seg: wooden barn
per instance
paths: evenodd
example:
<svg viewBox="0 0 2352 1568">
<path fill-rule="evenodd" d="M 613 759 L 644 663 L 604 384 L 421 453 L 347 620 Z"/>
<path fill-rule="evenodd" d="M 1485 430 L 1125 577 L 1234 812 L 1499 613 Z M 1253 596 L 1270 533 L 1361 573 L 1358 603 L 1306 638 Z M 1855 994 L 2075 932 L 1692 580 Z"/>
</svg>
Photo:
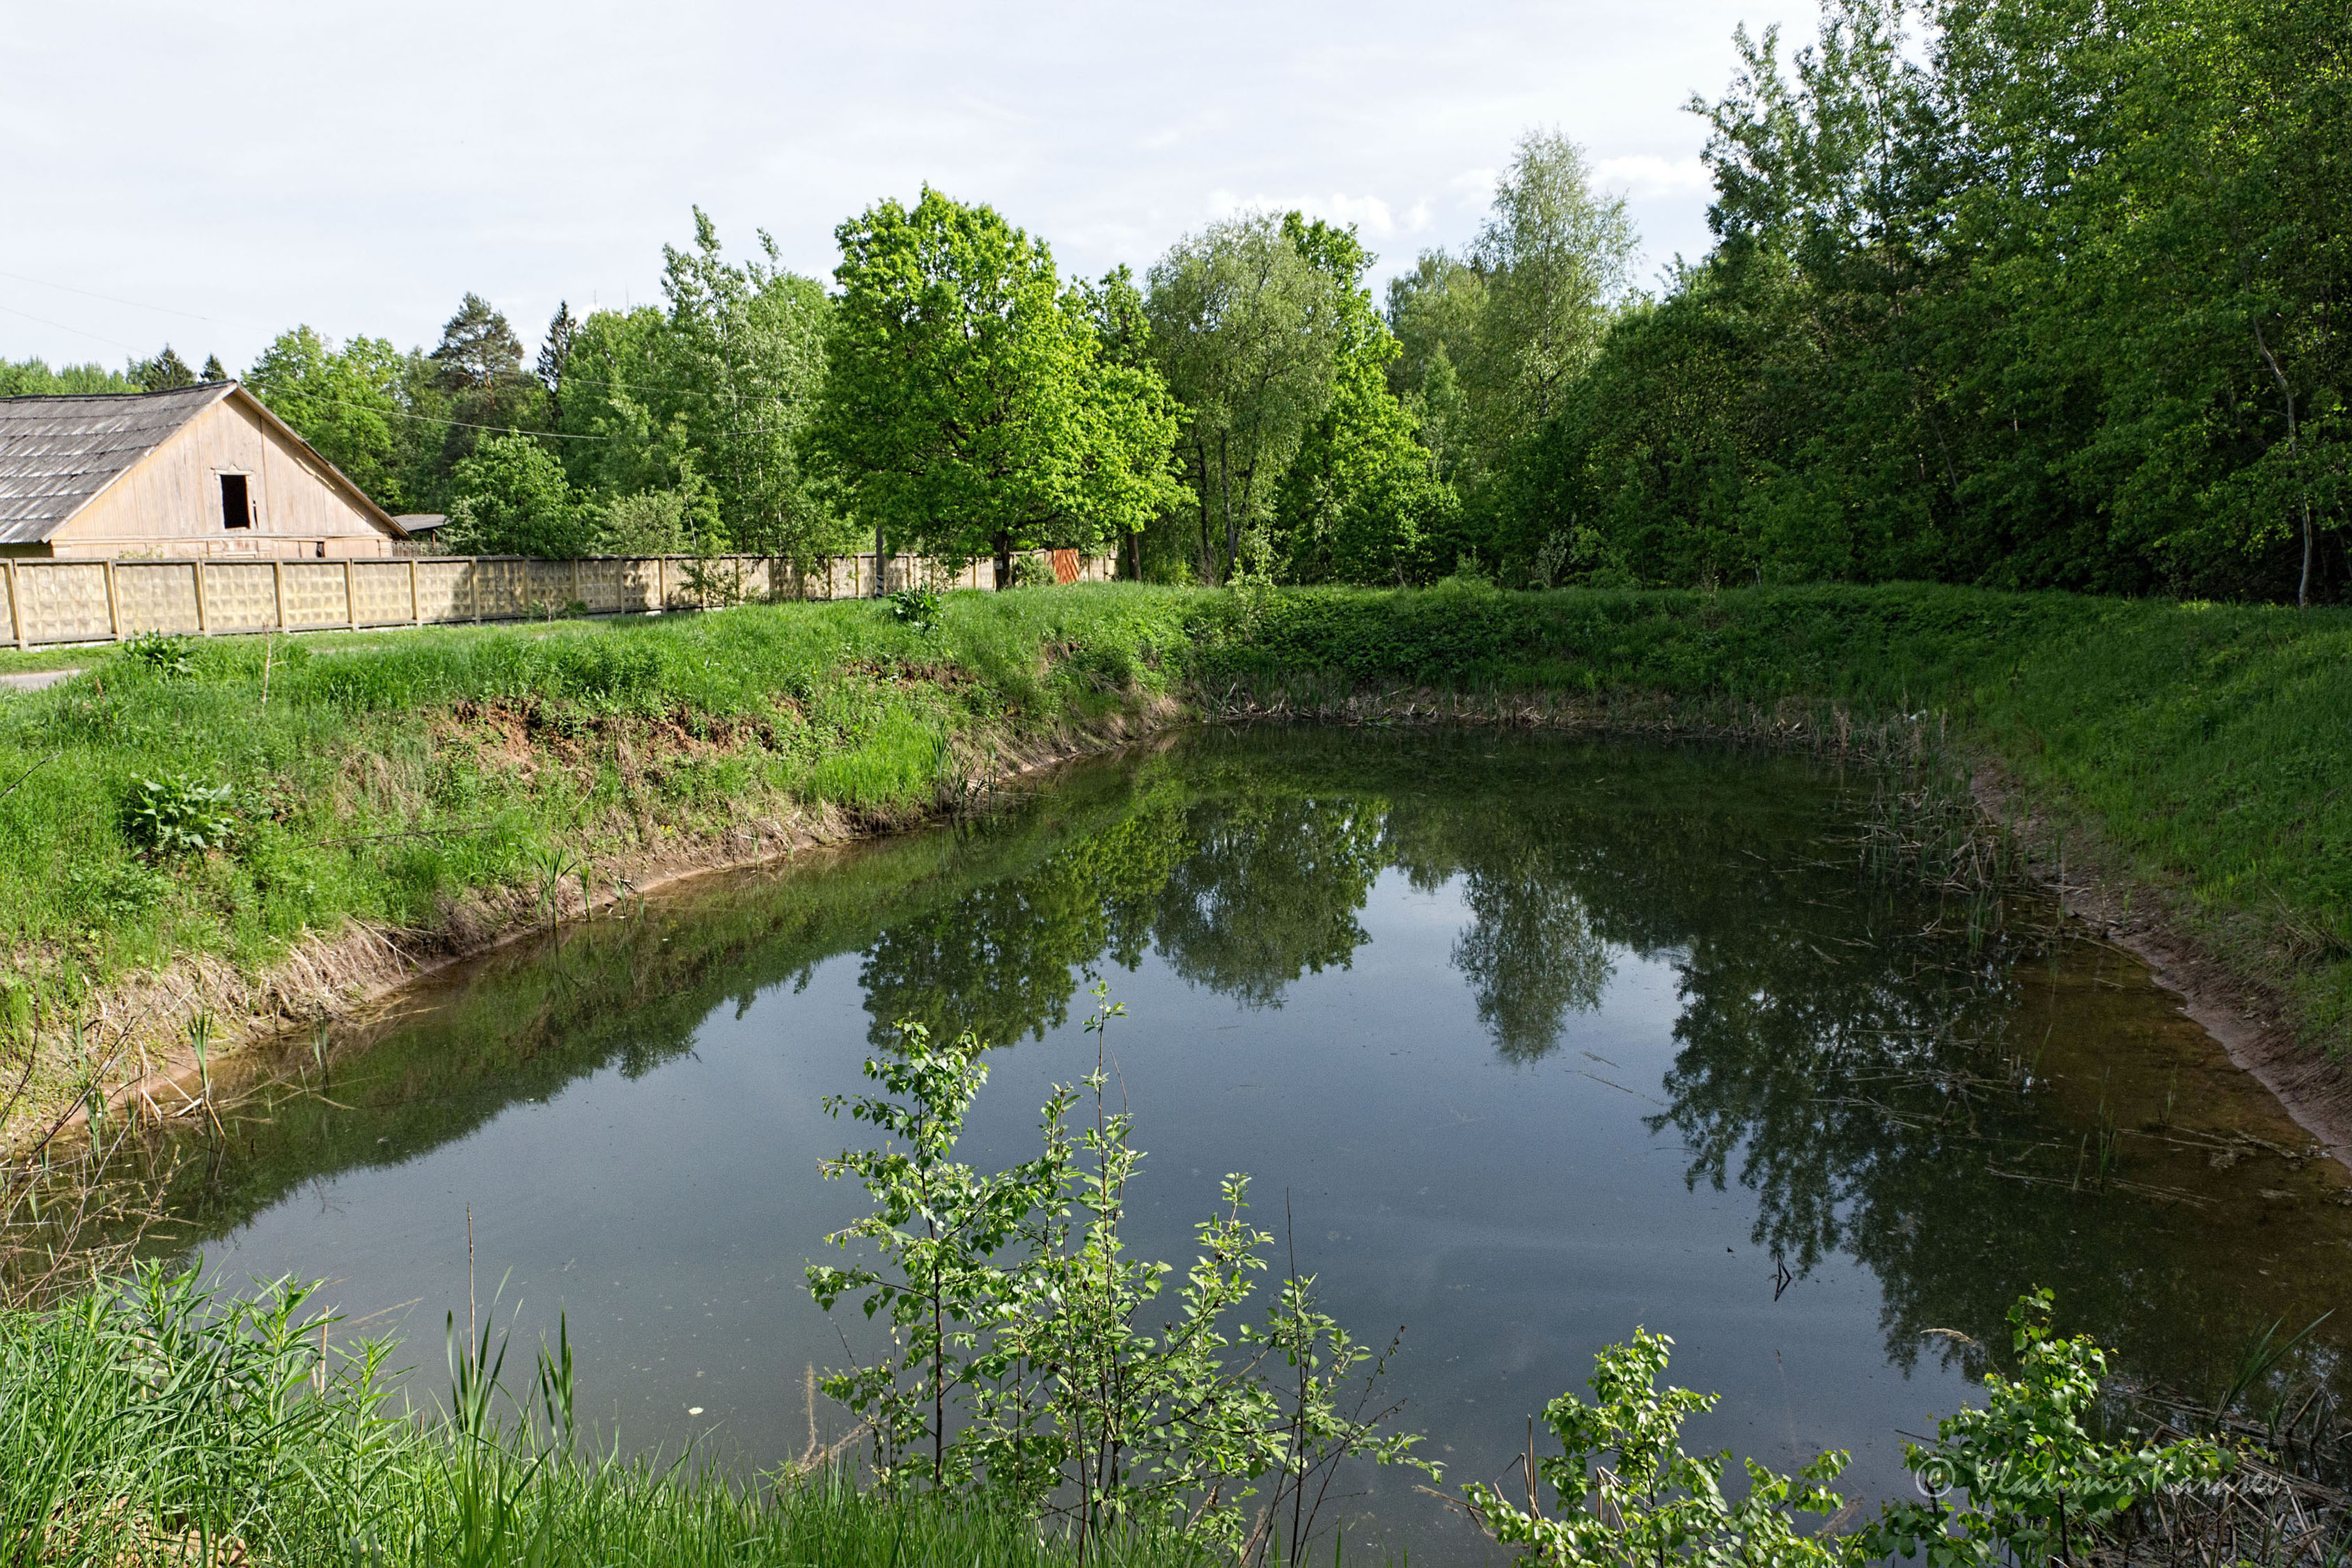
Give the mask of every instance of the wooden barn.
<svg viewBox="0 0 2352 1568">
<path fill-rule="evenodd" d="M 0 398 L 0 555 L 22 558 L 240 557 L 285 560 L 389 557 L 405 535 L 399 524 L 237 383 L 226 381 L 149 394 Z"/>
</svg>

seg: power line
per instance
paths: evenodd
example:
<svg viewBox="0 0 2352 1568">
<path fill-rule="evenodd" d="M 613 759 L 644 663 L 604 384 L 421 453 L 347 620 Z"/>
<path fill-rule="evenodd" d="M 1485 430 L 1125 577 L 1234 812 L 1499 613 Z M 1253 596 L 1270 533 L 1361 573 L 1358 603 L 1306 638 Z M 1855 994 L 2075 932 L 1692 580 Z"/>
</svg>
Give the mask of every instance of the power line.
<svg viewBox="0 0 2352 1568">
<path fill-rule="evenodd" d="M 502 434 L 510 433 L 547 438 L 599 441 L 611 440 L 612 437 L 545 431 L 521 430 L 510 426 L 481 424 L 441 418 L 352 400 L 337 398 L 299 388 L 273 387 L 262 383 L 244 382 L 245 385 L 282 396 L 304 398 L 391 416 L 458 428 L 465 428 Z"/>
<path fill-rule="evenodd" d="M 0 306 L 1 311 L 74 334 L 125 349 L 135 354 L 141 352 L 138 347 L 117 340 L 5 306 Z"/>
<path fill-rule="evenodd" d="M 564 374 L 559 375 L 559 385 L 574 382 L 589 385 L 678 395 L 683 394 L 742 402 L 782 402 L 782 397 L 772 395 L 742 394 L 712 390 L 708 388 L 684 388 L 654 384 L 624 383 Z"/>
<path fill-rule="evenodd" d="M 0 271 L 0 277 L 115 304 L 222 325 L 257 331 L 270 330 L 258 324 L 230 319 L 216 318 L 171 308 L 144 303 L 5 271 Z"/>
</svg>

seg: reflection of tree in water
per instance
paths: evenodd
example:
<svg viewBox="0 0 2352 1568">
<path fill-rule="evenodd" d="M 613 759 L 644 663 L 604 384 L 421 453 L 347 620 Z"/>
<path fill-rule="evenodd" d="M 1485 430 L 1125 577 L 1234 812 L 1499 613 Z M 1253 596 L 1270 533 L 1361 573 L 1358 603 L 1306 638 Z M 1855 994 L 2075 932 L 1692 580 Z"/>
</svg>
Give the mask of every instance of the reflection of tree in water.
<svg viewBox="0 0 2352 1568">
<path fill-rule="evenodd" d="M 1677 1058 L 1662 1083 L 1670 1107 L 1651 1123 L 1680 1133 L 1691 1155 L 1686 1179 L 1722 1189 L 1735 1178 L 1758 1202 L 1753 1237 L 1802 1275 L 1842 1252 L 1878 1278 L 1887 1356 L 1907 1372 L 1925 1347 L 1976 1375 L 2006 1342 L 2003 1313 L 2020 1293 L 2042 1285 L 2058 1290 L 2064 1324 L 2121 1352 L 2121 1364 L 2190 1389 L 2203 1388 L 2270 1320 L 2247 1286 L 2272 1248 L 2259 1226 L 2234 1226 L 2150 1191 L 2105 1186 L 2081 1174 L 2091 1131 L 2053 1086 L 2023 1070 L 2053 1022 L 2026 994 L 2026 970 L 2046 956 L 2037 941 L 1997 940 L 1972 959 L 1954 934 L 1931 931 L 1933 905 L 1795 872 L 1782 902 L 1748 921 L 1701 921 L 1683 965 Z M 1845 936 L 1806 915 L 1843 908 Z"/>
<path fill-rule="evenodd" d="M 1172 970 L 1188 980 L 1253 1006 L 1279 1006 L 1286 986 L 1310 973 L 1348 965 L 1368 936 L 1356 919 L 1386 860 L 1381 841 L 1385 803 L 1371 799 L 1251 795 L 1202 802 L 1191 815 L 1191 852 L 1177 865 L 1157 900 L 1152 938 Z"/>
<path fill-rule="evenodd" d="M 1862 881 L 1852 863 L 1821 858 L 1833 798 L 1818 785 L 1792 790 L 1786 763 L 1649 751 L 1632 767 L 1619 754 L 1552 742 L 1451 752 L 1424 739 L 1390 752 L 1359 736 L 1252 737 L 1238 766 L 1212 745 L 1141 770 L 1132 805 L 1113 821 L 885 931 L 866 952 L 869 1006 L 877 1024 L 910 1015 L 1003 1043 L 1063 1022 L 1080 972 L 1108 960 L 1131 967 L 1152 946 L 1185 978 L 1253 1005 L 1275 1005 L 1301 976 L 1351 961 L 1367 938 L 1360 919 L 1376 877 L 1396 868 L 1423 890 L 1456 888 L 1467 917 L 1452 953 L 1501 1056 L 1529 1064 L 1556 1048 L 1571 1015 L 1598 1005 L 1618 952 L 1664 958 L 1678 976 L 1677 1054 L 1661 1086 L 1669 1109 L 1652 1124 L 1685 1141 L 1690 1182 L 1754 1193 L 1756 1241 L 1803 1274 L 1843 1254 L 1877 1275 L 1889 1357 L 1908 1369 L 1922 1348 L 1972 1360 L 1967 1342 L 1921 1334 L 1952 1328 L 1997 1348 L 2008 1303 L 2038 1283 L 2058 1288 L 2068 1323 L 2097 1332 L 2133 1365 L 2196 1382 L 2204 1359 L 2247 1339 L 2252 1243 L 2145 1197 L 2071 1187 L 2080 1129 L 2054 1093 L 2017 1086 L 2013 1059 L 2037 1047 L 2047 1022 L 2021 1023 L 2033 945 L 1998 940 L 1972 952 L 1927 895 Z"/>
<path fill-rule="evenodd" d="M 1968 1135 L 1965 1100 L 1953 1099 L 1949 1085 L 1998 1068 L 1978 1042 L 1999 1038 L 2015 997 L 1996 965 L 1955 974 L 1892 931 L 1858 948 L 1827 926 L 1852 927 L 1858 910 L 1850 887 L 1830 910 L 1846 918 L 1832 922 L 1783 906 L 1694 931 L 1679 969 L 1682 1008 L 1674 1031 L 1682 1047 L 1663 1082 L 1672 1108 L 1652 1124 L 1675 1126 L 1691 1152 L 1690 1179 L 1723 1188 L 1732 1160 L 1739 1160 L 1738 1180 L 1760 1195 L 1755 1238 L 1802 1271 L 1847 1246 L 1855 1226 L 1869 1220 L 1852 1212 L 1858 1188 L 1890 1152 L 1885 1134 L 1895 1122 L 1913 1130 L 1923 1092 L 1937 1100 L 1923 1136 Z"/>
<path fill-rule="evenodd" d="M 1569 1013 L 1596 1009 L 1613 970 L 1606 946 L 1594 931 L 1584 905 L 1569 884 L 1536 855 L 1528 851 L 1507 868 L 1468 870 L 1463 894 L 1473 921 L 1455 940 L 1451 959 L 1474 989 L 1480 1021 L 1490 1030 L 1501 1055 L 1516 1062 L 1532 1062 L 1548 1054 L 1557 1043 Z"/>
<path fill-rule="evenodd" d="M 1189 848 L 1190 833 L 1180 791 L 1165 786 L 1139 795 L 1134 808 L 1111 826 L 1059 848 L 1030 870 L 986 882 L 920 918 L 889 925 L 866 951 L 861 974 L 875 1044 L 887 1043 L 898 1019 L 917 1018 L 943 1035 L 969 1029 L 995 1046 L 1062 1026 L 1080 973 L 1106 959 L 1132 970 L 1148 946 L 1158 899 Z"/>
<path fill-rule="evenodd" d="M 2037 1283 L 2058 1289 L 2066 1322 L 2122 1349 L 2126 1363 L 2191 1384 L 2300 1297 L 2256 1294 L 2280 1233 L 2127 1194 L 2072 1188 L 2081 1128 L 2054 1092 L 2014 1087 L 2010 1058 L 2034 1053 L 2047 1032 L 2026 947 L 1968 951 L 1925 899 L 1871 885 L 1818 858 L 1832 797 L 1769 760 L 1643 748 L 1300 732 L 1201 742 L 1055 792 L 1053 805 L 960 836 L 922 836 L 856 857 L 821 876 L 713 890 L 690 919 L 597 923 L 474 982 L 460 1003 L 407 1025 L 336 1076 L 332 1100 L 303 1097 L 233 1136 L 180 1199 L 193 1236 L 219 1235 L 318 1173 L 404 1160 L 481 1126 L 506 1105 L 608 1067 L 641 1073 L 688 1049 L 704 1018 L 835 954 L 861 952 L 867 1005 L 877 1026 L 908 1016 L 1004 1043 L 1064 1024 L 1083 971 L 1160 952 L 1177 973 L 1253 1005 L 1275 1005 L 1302 975 L 1351 963 L 1367 936 L 1359 919 L 1377 876 L 1393 868 L 1423 890 L 1455 886 L 1467 916 L 1452 954 L 1502 1056 L 1530 1063 L 1555 1047 L 1571 1014 L 1598 1005 L 1615 953 L 1662 958 L 1678 976 L 1677 1049 L 1654 1126 L 1685 1141 L 1690 1182 L 1753 1191 L 1757 1241 L 1805 1271 L 1843 1251 L 1880 1279 L 1889 1355 L 1907 1369 L 1922 1344 L 1974 1356 L 1926 1329 L 1954 1328 L 1998 1347 L 2009 1301 Z"/>
<path fill-rule="evenodd" d="M 1107 961 L 1132 970 L 1147 949 L 1157 949 L 1177 974 L 1255 1005 L 1278 1005 L 1284 988 L 1305 973 L 1348 963 L 1366 936 L 1355 918 L 1381 867 L 1378 804 L 1288 796 L 1202 797 L 1164 779 L 1140 793 L 1136 808 L 1113 826 L 1063 847 L 1029 870 L 978 887 L 923 918 L 893 925 L 867 950 L 862 973 L 874 1039 L 883 1042 L 899 1018 L 919 1018 L 940 1032 L 971 1029 L 992 1044 L 1005 1044 L 1062 1026 L 1081 975 Z"/>
<path fill-rule="evenodd" d="M 1181 977 L 1251 1006 L 1279 1007 L 1289 986 L 1308 974 L 1349 965 L 1368 937 L 1359 917 L 1381 872 L 1398 863 L 1425 889 L 1459 879 L 1469 919 L 1452 953 L 1502 1055 L 1527 1063 L 1552 1050 L 1568 1015 L 1595 1007 L 1612 973 L 1609 942 L 1575 889 L 1590 858 L 1591 820 L 1543 796 L 1464 802 L 1446 790 L 1398 808 L 1386 793 L 1261 766 L 1233 768 L 1213 761 L 1148 771 L 1133 808 L 1116 825 L 1070 843 L 1027 869 L 971 890 L 923 917 L 893 924 L 867 952 L 863 975 L 874 1039 L 882 1042 L 900 1017 L 1004 1044 L 1062 1026 L 1081 975 L 1107 960 L 1131 969 L 1150 947 Z"/>
</svg>

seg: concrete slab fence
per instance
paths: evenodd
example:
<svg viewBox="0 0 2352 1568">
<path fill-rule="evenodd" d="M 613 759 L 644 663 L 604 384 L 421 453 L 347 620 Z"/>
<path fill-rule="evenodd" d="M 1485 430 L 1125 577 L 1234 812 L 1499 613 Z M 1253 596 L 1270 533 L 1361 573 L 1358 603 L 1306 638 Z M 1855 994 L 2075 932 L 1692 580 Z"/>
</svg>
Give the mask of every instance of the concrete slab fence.
<svg viewBox="0 0 2352 1568">
<path fill-rule="evenodd" d="M 823 559 L 805 570 L 788 561 L 761 557 L 599 557 L 566 562 L 521 557 L 437 557 L 331 561 L 222 559 L 7 560 L 5 639 L 16 647 L 119 640 L 148 633 L 202 635 L 342 630 L 709 609 L 743 603 L 867 597 L 875 595 L 877 558 L 869 553 Z M 927 558 L 896 554 L 882 562 L 885 592 L 921 583 L 942 588 L 993 589 L 993 564 L 986 560 L 949 574 Z M 1111 578 L 1112 560 L 1055 551 L 1030 552 L 1060 583 Z"/>
</svg>

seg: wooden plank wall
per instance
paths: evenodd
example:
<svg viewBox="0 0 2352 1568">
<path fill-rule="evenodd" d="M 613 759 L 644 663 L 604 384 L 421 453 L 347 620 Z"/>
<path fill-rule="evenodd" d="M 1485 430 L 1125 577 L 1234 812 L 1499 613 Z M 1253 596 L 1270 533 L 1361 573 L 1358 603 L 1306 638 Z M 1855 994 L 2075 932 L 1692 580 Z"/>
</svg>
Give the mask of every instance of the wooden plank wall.
<svg viewBox="0 0 2352 1568">
<path fill-rule="evenodd" d="M 84 560 L 185 550 L 217 558 L 390 557 L 394 542 L 311 458 L 286 443 L 232 395 L 202 411 L 189 426 L 122 475 L 63 527 L 50 542 L 56 553 Z M 251 522 L 244 529 L 224 527 L 220 477 L 224 472 L 247 475 Z"/>
<path fill-rule="evenodd" d="M 786 561 L 758 557 L 605 557 L 569 562 L 515 557 L 431 557 L 392 560 L 12 560 L 5 562 L 6 641 L 17 647 L 115 640 L 152 632 L 210 636 L 687 611 L 741 603 L 865 597 L 874 595 L 875 556 L 830 557 L 803 573 Z M 927 580 L 949 588 L 993 589 L 993 565 L 982 561 L 949 576 L 924 558 L 895 554 L 883 563 L 887 590 Z M 1030 555 L 1062 582 L 1110 580 L 1112 558 L 1036 551 Z"/>
</svg>

